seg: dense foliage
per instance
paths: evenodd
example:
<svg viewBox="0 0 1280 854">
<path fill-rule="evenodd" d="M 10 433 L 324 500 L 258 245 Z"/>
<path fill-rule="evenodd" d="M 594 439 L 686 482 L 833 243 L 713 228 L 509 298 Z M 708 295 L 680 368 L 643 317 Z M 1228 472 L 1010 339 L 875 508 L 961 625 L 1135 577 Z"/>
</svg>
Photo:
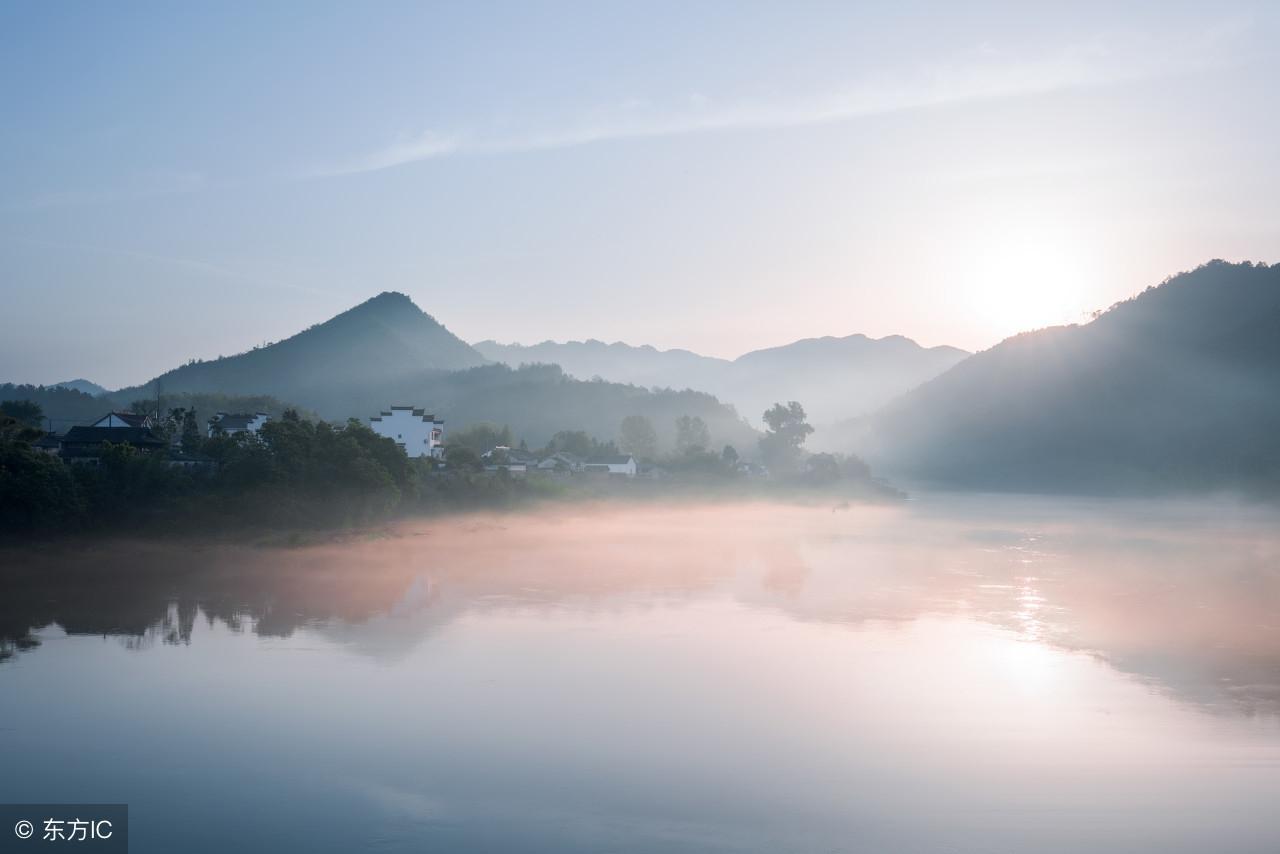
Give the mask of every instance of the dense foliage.
<svg viewBox="0 0 1280 854">
<path fill-rule="evenodd" d="M 420 509 L 502 504 L 531 489 L 526 486 L 466 474 L 432 475 L 429 462 L 410 460 L 392 440 L 379 436 L 355 420 L 339 426 L 305 420 L 290 412 L 264 426 L 258 436 L 248 433 L 203 440 L 199 451 L 215 459 L 217 467 L 187 468 L 173 465 L 167 454 L 141 452 L 125 444 L 107 445 L 97 465 L 72 465 L 33 448 L 30 441 L 40 433 L 23 429 L 11 418 L 0 432 L 0 531 L 12 533 L 88 531 L 105 529 L 150 531 L 197 527 L 207 530 L 229 527 L 300 528 L 357 525 Z"/>
<path fill-rule="evenodd" d="M 501 463 L 515 455 L 510 427 L 481 422 L 454 432 L 446 443 L 446 468 L 429 458 L 409 459 L 398 444 L 355 419 L 339 425 L 305 418 L 290 408 L 257 431 L 203 438 L 193 408 L 175 407 L 152 419 L 152 431 L 166 442 L 159 450 L 142 450 L 126 443 L 106 443 L 94 458 L 75 457 L 69 462 L 36 444 L 46 434 L 36 426 L 41 408 L 27 401 L 6 401 L 0 419 L 0 532 L 19 534 L 105 530 L 134 531 L 330 528 L 361 525 L 401 514 L 450 508 L 494 507 L 526 498 L 558 494 L 594 498 L 618 493 L 618 482 L 580 470 L 591 457 L 619 455 L 615 440 L 602 441 L 582 430 L 559 430 L 532 456 L 557 463 L 539 476 L 515 478 Z M 898 493 L 871 478 L 870 471 L 858 458 L 803 454 L 802 444 L 809 431 L 802 406 L 795 403 L 772 408 L 764 418 L 771 428 L 761 446 L 787 445 L 786 465 L 771 479 L 763 467 L 743 462 L 733 445 L 712 449 L 709 429 L 700 417 L 686 414 L 672 420 L 678 440 L 675 452 L 656 454 L 652 424 L 642 415 L 625 416 L 617 430 L 638 460 L 647 486 L 627 494 L 656 496 L 666 489 L 730 495 L 758 492 L 767 479 L 772 490 L 813 489 L 853 485 L 874 498 L 894 497 Z M 527 442 L 519 441 L 520 460 L 529 459 Z"/>
</svg>

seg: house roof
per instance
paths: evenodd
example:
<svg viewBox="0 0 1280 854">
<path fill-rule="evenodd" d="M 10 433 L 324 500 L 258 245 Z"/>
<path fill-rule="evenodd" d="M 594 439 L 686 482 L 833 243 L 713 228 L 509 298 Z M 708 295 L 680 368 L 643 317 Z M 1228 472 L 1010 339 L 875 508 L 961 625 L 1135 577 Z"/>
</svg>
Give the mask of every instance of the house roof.
<svg viewBox="0 0 1280 854">
<path fill-rule="evenodd" d="M 589 457 L 585 462 L 586 465 L 624 465 L 633 460 L 633 455 L 604 455 Z"/>
<path fill-rule="evenodd" d="M 62 438 L 53 433 L 46 433 L 44 436 L 32 443 L 33 447 L 42 448 L 56 448 L 60 446 Z"/>
<path fill-rule="evenodd" d="M 138 447 L 163 447 L 167 443 L 148 428 L 142 427 L 130 427 L 120 428 L 74 426 L 61 439 L 65 451 L 68 445 L 98 445 L 108 442 L 119 444 L 125 443 Z"/>
<path fill-rule="evenodd" d="M 129 412 L 112 411 L 96 420 L 95 424 L 109 419 L 113 416 L 117 419 L 123 421 L 131 427 L 138 428 L 144 427 L 150 417 L 149 415 Z"/>
<path fill-rule="evenodd" d="M 542 459 L 543 463 L 554 461 L 562 461 L 574 465 L 581 464 L 582 460 L 572 453 L 562 451 L 558 451 Z"/>
<path fill-rule="evenodd" d="M 257 418 L 268 418 L 265 413 L 246 414 L 242 413 L 231 414 L 227 413 L 218 413 L 210 422 L 219 429 L 247 429 Z"/>
<path fill-rule="evenodd" d="M 393 405 L 387 410 L 381 411 L 379 415 L 371 418 L 370 422 L 378 422 L 385 418 L 392 417 L 395 412 L 410 412 L 412 417 L 417 418 L 425 422 L 432 422 L 443 423 L 443 419 L 438 419 L 432 414 L 428 414 L 425 409 L 412 406 L 403 406 Z"/>
</svg>

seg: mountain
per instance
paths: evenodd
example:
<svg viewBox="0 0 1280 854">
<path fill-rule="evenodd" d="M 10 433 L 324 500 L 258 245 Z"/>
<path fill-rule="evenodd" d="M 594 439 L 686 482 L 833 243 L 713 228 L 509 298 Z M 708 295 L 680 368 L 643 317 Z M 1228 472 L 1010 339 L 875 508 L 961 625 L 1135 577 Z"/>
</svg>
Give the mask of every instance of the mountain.
<svg viewBox="0 0 1280 854">
<path fill-rule="evenodd" d="M 897 335 L 876 339 L 856 334 L 845 337 L 826 337 L 801 340 L 784 346 L 750 352 L 734 360 L 731 384 L 724 394 L 730 401 L 742 401 L 752 414 L 761 412 L 778 400 L 798 400 L 804 405 L 812 422 L 823 424 L 873 411 L 896 397 L 951 368 L 970 354 L 950 345 L 925 348 L 908 338 Z"/>
<path fill-rule="evenodd" d="M 57 387 L 69 389 L 94 396 L 106 394 L 109 391 L 104 387 L 85 379 L 75 379 L 53 384 L 53 387 Z"/>
<path fill-rule="evenodd" d="M 693 388 L 707 390 L 718 384 L 731 362 L 679 349 L 659 350 L 649 345 L 633 346 L 619 341 L 611 344 L 593 339 L 560 343 L 547 341 L 535 345 L 503 344 L 488 339 L 472 346 L 487 359 L 514 367 L 524 364 L 557 364 L 568 374 L 579 379 L 590 379 L 597 377 L 611 381 L 650 387 Z"/>
<path fill-rule="evenodd" d="M 428 370 L 455 370 L 483 364 L 486 359 L 419 308 L 404 294 L 386 291 L 360 305 L 282 341 L 236 355 L 209 361 L 196 361 L 170 371 L 157 378 L 165 391 L 269 394 L 287 401 L 302 402 L 306 392 L 361 382 L 371 377 L 389 378 L 413 375 Z M 142 388 L 117 393 L 124 396 Z"/>
<path fill-rule="evenodd" d="M 1177 275 L 1081 325 L 1049 328 L 1019 335 L 965 361 L 868 418 L 844 427 L 845 444 L 891 475 L 956 487 L 1102 493 L 1236 489 L 1273 492 L 1280 488 L 1280 267 L 1214 261 L 1193 271 Z"/>
<path fill-rule="evenodd" d="M 27 384 L 0 383 L 0 401 L 30 401 L 40 406 L 44 417 L 46 426 L 60 433 L 72 426 L 91 423 L 113 408 L 113 404 L 81 391 L 61 386 L 39 386 Z"/>
<path fill-rule="evenodd" d="M 823 423 L 866 413 L 953 366 L 969 354 L 953 347 L 925 348 L 899 335 L 875 340 L 863 335 L 804 339 L 784 346 L 750 352 L 732 361 L 704 356 L 685 350 L 658 350 L 652 347 L 596 341 L 558 343 L 549 341 L 530 346 L 483 341 L 473 346 L 488 359 L 510 365 L 540 363 L 559 364 L 569 375 L 582 378 L 594 377 L 646 386 L 703 389 L 732 404 L 750 420 L 758 420 L 761 413 L 776 401 L 800 400 L 813 422 Z"/>
<path fill-rule="evenodd" d="M 582 381 L 567 376 L 556 366 L 543 366 L 514 370 L 506 365 L 488 364 L 484 356 L 449 332 L 402 294 L 385 293 L 286 340 L 234 356 L 184 365 L 157 377 L 165 398 L 198 395 L 266 395 L 312 411 L 329 420 L 366 419 L 393 404 L 412 404 L 429 408 L 456 428 L 482 420 L 510 425 L 517 436 L 539 445 L 559 430 L 585 430 L 601 440 L 615 439 L 620 421 L 631 413 L 649 416 L 663 444 L 674 444 L 674 420 L 681 415 L 698 415 L 706 421 L 714 441 L 754 446 L 755 434 L 733 410 L 708 393 L 655 391 L 626 384 Z M 129 401 L 154 395 L 156 382 L 114 393 L 112 399 Z"/>
</svg>

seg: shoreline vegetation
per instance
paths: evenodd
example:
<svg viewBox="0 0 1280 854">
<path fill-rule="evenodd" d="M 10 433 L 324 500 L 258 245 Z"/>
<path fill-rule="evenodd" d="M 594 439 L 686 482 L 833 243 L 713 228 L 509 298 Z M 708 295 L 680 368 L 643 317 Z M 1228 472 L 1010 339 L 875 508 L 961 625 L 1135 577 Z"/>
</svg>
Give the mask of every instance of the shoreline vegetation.
<svg viewBox="0 0 1280 854">
<path fill-rule="evenodd" d="M 503 445 L 509 430 L 478 424 L 448 439 L 444 461 L 408 457 L 397 444 L 354 419 L 340 426 L 305 418 L 293 410 L 263 426 L 260 432 L 202 438 L 186 413 L 173 412 L 155 428 L 168 444 L 166 450 L 146 451 L 124 444 L 105 444 L 93 464 L 73 463 L 34 447 L 42 432 L 10 415 L 0 426 L 0 543 L 100 541 L 110 537 L 237 539 L 286 545 L 349 533 L 369 532 L 404 519 L 443 517 L 463 512 L 521 510 L 549 503 L 636 502 L 736 502 L 766 500 L 839 506 L 852 502 L 897 502 L 906 494 L 871 475 L 869 467 L 855 457 L 805 453 L 801 445 L 810 431 L 799 403 L 771 408 L 765 421 L 772 426 L 760 443 L 760 456 L 772 465 L 744 464 L 732 447 L 709 452 L 710 437 L 700 418 L 682 419 L 681 440 L 673 454 L 659 455 L 643 427 L 632 420 L 623 431 L 623 444 L 644 446 L 628 452 L 644 463 L 640 477 L 557 471 L 516 473 L 482 458 L 483 449 Z M 615 441 L 601 443 L 580 431 L 561 431 L 542 452 L 587 455 L 619 452 Z M 200 468 L 173 464 L 179 454 L 208 460 Z"/>
</svg>

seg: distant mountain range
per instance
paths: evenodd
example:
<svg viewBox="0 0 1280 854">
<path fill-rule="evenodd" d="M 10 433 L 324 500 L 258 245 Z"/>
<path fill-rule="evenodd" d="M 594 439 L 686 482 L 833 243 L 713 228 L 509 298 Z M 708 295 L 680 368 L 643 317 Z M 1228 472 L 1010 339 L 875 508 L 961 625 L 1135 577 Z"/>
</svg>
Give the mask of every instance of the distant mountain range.
<svg viewBox="0 0 1280 854">
<path fill-rule="evenodd" d="M 900 335 L 876 339 L 857 334 L 841 338 L 827 337 L 801 340 L 784 346 L 753 351 L 732 360 L 704 356 L 685 350 L 667 350 L 594 340 L 560 343 L 548 341 L 530 346 L 483 341 L 473 347 L 490 360 L 514 366 L 537 363 L 559 364 L 567 374 L 584 379 L 595 377 L 649 387 L 703 390 L 734 406 L 753 423 L 758 423 L 762 412 L 777 401 L 800 400 L 813 422 L 820 424 L 867 413 L 954 366 L 969 354 L 948 346 L 925 348 Z"/>
<path fill-rule="evenodd" d="M 165 373 L 150 383 L 112 393 L 113 399 L 128 401 L 154 396 L 157 381 L 164 394 L 266 395 L 310 409 L 327 419 L 367 418 L 393 404 L 413 404 L 429 408 L 457 427 L 482 420 L 510 425 L 517 436 L 538 445 L 560 430 L 584 430 L 603 440 L 615 438 L 622 418 L 635 413 L 651 418 L 661 442 L 674 443 L 674 420 L 684 414 L 702 416 L 716 443 L 753 444 L 756 434 L 733 410 L 702 391 L 655 391 L 618 383 L 580 381 L 567 376 L 557 367 L 541 366 L 518 370 L 492 363 L 400 293 L 385 293 L 285 340 L 241 354 L 204 362 L 193 362 Z"/>
<path fill-rule="evenodd" d="M 714 444 L 730 443 L 751 454 L 761 411 L 775 401 L 800 400 L 814 423 L 833 422 L 811 438 L 811 448 L 857 452 L 882 473 L 903 482 L 967 489 L 1108 493 L 1232 489 L 1280 494 L 1280 267 L 1214 261 L 1114 306 L 1089 323 L 1023 333 L 973 356 L 949 347 L 924 348 L 903 337 L 811 339 L 726 360 L 686 352 L 590 341 L 533 345 L 465 344 L 401 294 L 385 293 L 284 341 L 235 356 L 181 366 L 158 377 L 164 395 L 204 407 L 253 400 L 255 406 L 297 405 L 329 419 L 366 418 L 393 403 L 427 406 L 458 427 L 481 420 L 510 425 L 516 435 L 538 445 L 558 430 L 581 429 L 600 439 L 615 438 L 621 418 L 635 413 L 650 417 L 665 447 L 672 445 L 676 417 L 695 414 L 708 423 Z M 4 398 L 35 398 L 58 427 L 97 415 L 100 408 L 155 397 L 156 382 L 94 398 L 80 391 L 101 388 L 81 380 L 55 387 L 3 386 Z"/>
<path fill-rule="evenodd" d="M 866 419 L 846 424 L 827 440 L 864 453 L 879 471 L 946 486 L 1043 491 L 1118 492 L 1244 488 L 1273 493 L 1280 490 L 1280 268 L 1216 261 L 1169 280 L 1111 308 L 1086 325 L 1057 327 L 1021 334 L 968 359 Z"/>
<path fill-rule="evenodd" d="M 55 383 L 50 387 L 64 388 L 95 396 L 106 394 L 109 390 L 104 387 L 88 380 L 84 379 L 76 379 Z"/>
</svg>

